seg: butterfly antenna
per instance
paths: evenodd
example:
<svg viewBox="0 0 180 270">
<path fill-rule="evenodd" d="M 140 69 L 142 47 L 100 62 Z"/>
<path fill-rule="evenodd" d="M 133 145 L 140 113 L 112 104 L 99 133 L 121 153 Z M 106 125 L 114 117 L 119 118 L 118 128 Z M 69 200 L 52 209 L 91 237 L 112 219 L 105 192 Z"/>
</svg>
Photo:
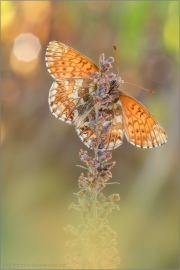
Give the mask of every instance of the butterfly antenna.
<svg viewBox="0 0 180 270">
<path fill-rule="evenodd" d="M 136 87 L 146 91 L 150 93 L 154 93 L 154 91 L 143 87 L 137 85 L 132 83 L 126 82 L 124 82 L 124 84 L 128 84 Z"/>
<path fill-rule="evenodd" d="M 119 72 L 119 68 L 118 55 L 117 48 L 115 44 L 113 45 L 115 57 L 116 65 L 118 73 L 118 78 L 120 73 Z"/>
</svg>

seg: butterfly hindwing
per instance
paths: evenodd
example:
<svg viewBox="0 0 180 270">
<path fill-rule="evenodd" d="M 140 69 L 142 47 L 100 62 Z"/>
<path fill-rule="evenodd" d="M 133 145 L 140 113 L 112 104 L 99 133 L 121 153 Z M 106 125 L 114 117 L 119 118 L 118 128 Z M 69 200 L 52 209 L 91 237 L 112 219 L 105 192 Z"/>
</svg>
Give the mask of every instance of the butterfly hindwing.
<svg viewBox="0 0 180 270">
<path fill-rule="evenodd" d="M 85 117 L 86 114 L 89 109 L 90 105 L 89 105 L 91 98 L 91 94 L 96 90 L 96 85 L 92 79 L 86 79 L 80 78 L 82 79 L 71 79 L 60 81 L 55 81 L 52 85 L 49 94 L 49 103 L 50 109 L 53 115 L 57 118 L 61 120 L 70 124 L 75 124 L 81 117 Z"/>
<path fill-rule="evenodd" d="M 116 148 L 122 144 L 123 140 L 123 133 L 122 116 L 122 112 L 120 103 L 119 101 L 115 103 L 109 103 L 108 107 L 103 111 L 108 115 L 109 115 L 101 127 L 98 128 L 98 133 L 99 139 L 100 137 L 103 142 L 103 149 L 106 150 L 112 150 Z M 79 124 L 81 125 L 77 125 L 76 130 L 80 138 L 84 143 L 87 147 L 92 148 L 92 140 L 96 138 L 96 134 L 95 130 L 93 130 L 90 124 L 90 120 L 88 115 L 84 120 L 84 121 Z M 107 127 L 110 123 L 110 127 L 105 136 L 102 136 L 103 132 L 103 129 Z M 89 113 L 94 114 L 95 114 L 94 109 Z"/>
</svg>

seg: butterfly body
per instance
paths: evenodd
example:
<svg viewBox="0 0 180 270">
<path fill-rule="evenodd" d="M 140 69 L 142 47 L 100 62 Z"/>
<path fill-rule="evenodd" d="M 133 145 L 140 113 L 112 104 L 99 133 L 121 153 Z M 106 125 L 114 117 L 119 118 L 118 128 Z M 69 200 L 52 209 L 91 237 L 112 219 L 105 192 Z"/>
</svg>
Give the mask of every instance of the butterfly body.
<svg viewBox="0 0 180 270">
<path fill-rule="evenodd" d="M 46 53 L 46 63 L 48 71 L 55 80 L 52 85 L 49 94 L 49 104 L 52 114 L 57 118 L 67 123 L 75 125 L 77 133 L 80 138 L 87 147 L 92 148 L 92 141 L 96 136 L 92 129 L 90 127 L 90 114 L 93 115 L 94 113 L 93 95 L 97 89 L 97 80 L 94 75 L 99 73 L 98 67 L 90 60 L 78 52 L 64 44 L 56 41 L 51 41 L 48 46 Z M 109 102 L 104 110 L 108 116 L 105 122 L 106 126 L 109 122 L 111 126 L 107 133 L 105 141 L 104 149 L 109 150 L 114 149 L 122 144 L 124 134 L 129 142 L 137 147 L 148 148 L 156 147 L 163 144 L 167 141 L 167 136 L 163 129 L 157 121 L 147 109 L 140 103 L 120 90 L 121 82 L 120 78 L 111 79 L 109 90 L 109 94 L 112 98 L 111 102 Z M 103 125 L 99 130 L 100 134 L 103 127 Z"/>
</svg>

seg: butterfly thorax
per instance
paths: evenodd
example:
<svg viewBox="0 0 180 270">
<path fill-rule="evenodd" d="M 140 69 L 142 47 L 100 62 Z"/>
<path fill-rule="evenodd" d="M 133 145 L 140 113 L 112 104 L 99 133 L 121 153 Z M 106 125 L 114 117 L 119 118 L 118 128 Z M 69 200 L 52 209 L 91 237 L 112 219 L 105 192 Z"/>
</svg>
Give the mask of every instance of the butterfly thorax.
<svg viewBox="0 0 180 270">
<path fill-rule="evenodd" d="M 111 82 L 111 88 L 115 89 L 113 90 L 117 89 L 118 90 L 124 82 L 121 78 L 122 77 L 116 77 L 112 79 Z"/>
<path fill-rule="evenodd" d="M 123 83 L 123 79 L 122 81 L 120 77 L 115 77 L 117 78 L 113 78 L 110 82 L 109 94 L 112 98 L 112 100 L 116 102 L 118 100 L 121 93 L 120 88 Z"/>
</svg>

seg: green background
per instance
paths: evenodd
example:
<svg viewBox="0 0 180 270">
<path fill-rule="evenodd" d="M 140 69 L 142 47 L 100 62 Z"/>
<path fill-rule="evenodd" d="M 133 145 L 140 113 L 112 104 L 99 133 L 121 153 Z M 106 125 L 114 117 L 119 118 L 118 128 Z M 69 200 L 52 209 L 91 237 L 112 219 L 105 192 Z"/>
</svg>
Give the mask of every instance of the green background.
<svg viewBox="0 0 180 270">
<path fill-rule="evenodd" d="M 64 267 L 64 256 L 71 251 L 64 244 L 71 237 L 62 230 L 68 224 L 77 225 L 81 222 L 76 211 L 68 209 L 69 204 L 77 198 L 72 194 L 78 191 L 77 181 L 82 169 L 75 166 L 81 163 L 77 155 L 80 149 L 86 149 L 76 134 L 74 127 L 57 120 L 50 112 L 48 105 L 48 95 L 53 79 L 47 72 L 44 59 L 46 47 L 49 41 L 58 40 L 76 49 L 97 63 L 100 54 L 104 52 L 106 57 L 113 56 L 113 43 L 118 47 L 120 76 L 126 81 L 154 90 L 153 95 L 129 86 L 122 86 L 121 90 L 126 92 L 144 104 L 163 126 L 168 136 L 168 143 L 155 149 L 139 149 L 128 143 L 124 137 L 124 144 L 112 152 L 116 165 L 113 171 L 113 182 L 120 182 L 120 185 L 109 185 L 105 190 L 105 194 L 119 193 L 121 197 L 119 204 L 121 211 L 109 214 L 109 224 L 117 233 L 118 248 L 121 262 L 116 268 L 127 269 L 178 269 L 178 169 L 179 159 L 178 150 L 179 110 L 178 106 L 179 92 L 178 76 L 179 32 L 178 26 L 179 14 L 179 1 L 53 1 L 1 1 L 1 17 L 2 95 L 2 120 L 1 124 L 2 158 L 2 187 L 1 218 L 2 268 L 41 269 L 52 269 Z M 31 33 L 39 39 L 42 48 L 36 59 L 28 63 L 18 60 L 13 51 L 14 41 L 21 33 Z M 113 72 L 118 73 L 114 64 Z"/>
</svg>

